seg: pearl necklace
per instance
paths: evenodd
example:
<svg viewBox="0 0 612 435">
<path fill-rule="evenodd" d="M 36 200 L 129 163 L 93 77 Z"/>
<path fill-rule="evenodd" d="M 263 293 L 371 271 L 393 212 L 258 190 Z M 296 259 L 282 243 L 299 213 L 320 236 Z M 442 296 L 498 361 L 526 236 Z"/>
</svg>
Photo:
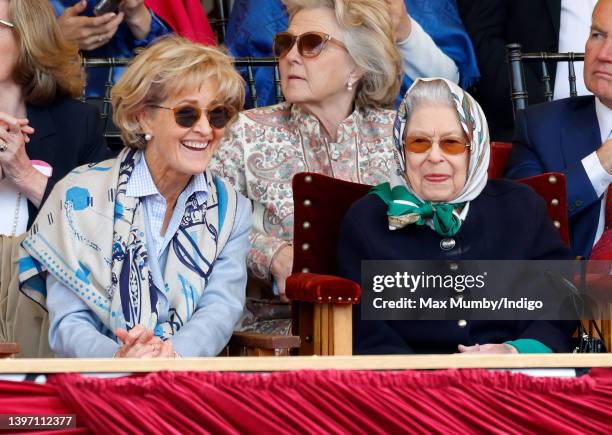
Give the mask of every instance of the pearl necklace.
<svg viewBox="0 0 612 435">
<path fill-rule="evenodd" d="M 21 192 L 18 192 L 15 211 L 14 214 L 12 226 L 12 230 L 10 236 L 12 237 L 16 236 L 17 231 L 17 227 L 19 219 L 19 215 L 21 200 Z"/>
</svg>

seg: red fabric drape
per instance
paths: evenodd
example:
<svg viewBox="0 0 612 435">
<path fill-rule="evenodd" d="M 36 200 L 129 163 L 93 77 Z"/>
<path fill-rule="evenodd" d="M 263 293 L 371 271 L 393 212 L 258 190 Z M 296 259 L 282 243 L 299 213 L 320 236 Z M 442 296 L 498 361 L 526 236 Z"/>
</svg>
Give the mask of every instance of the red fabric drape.
<svg viewBox="0 0 612 435">
<path fill-rule="evenodd" d="M 593 247 L 590 259 L 595 260 L 612 260 L 612 185 L 610 185 L 607 192 L 605 214 L 605 228 L 601 237 L 594 247 Z"/>
<path fill-rule="evenodd" d="M 104 379 L 68 374 L 49 376 L 46 386 L 24 382 L 0 382 L 0 408 L 3 413 L 73 413 L 77 415 L 77 423 L 99 433 L 145 432 L 150 433 L 346 433 L 368 434 L 405 432 L 418 433 L 440 432 L 445 433 L 609 433 L 612 428 L 612 369 L 594 369 L 590 374 L 576 379 L 550 378 L 533 378 L 526 375 L 482 370 L 412 371 L 398 372 L 310 371 L 264 374 L 161 372 L 139 377 Z"/>
<path fill-rule="evenodd" d="M 212 45 L 216 44 L 216 39 L 200 0 L 145 0 L 145 4 L 157 15 L 169 25 L 170 25 L 174 32 L 191 40 L 197 42 L 207 45 Z"/>
</svg>

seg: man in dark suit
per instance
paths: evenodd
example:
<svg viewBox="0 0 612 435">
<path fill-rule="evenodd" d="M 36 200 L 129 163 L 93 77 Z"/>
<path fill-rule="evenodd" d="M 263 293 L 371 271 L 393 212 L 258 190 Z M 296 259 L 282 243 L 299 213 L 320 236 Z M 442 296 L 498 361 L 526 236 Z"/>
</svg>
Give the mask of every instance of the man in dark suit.
<svg viewBox="0 0 612 435">
<path fill-rule="evenodd" d="M 488 119 L 492 139 L 507 141 L 511 140 L 514 123 L 511 100 L 510 80 L 506 58 L 505 44 L 520 43 L 524 52 L 535 52 L 582 51 L 582 45 L 587 34 L 591 13 L 596 0 L 581 0 L 562 5 L 562 0 L 458 0 L 460 13 L 476 51 L 481 77 L 473 93 L 482 106 Z M 543 88 L 541 84 L 541 67 L 538 62 L 525 63 L 525 82 L 530 105 L 544 102 Z M 565 90 L 555 89 L 555 99 L 568 97 L 567 68 L 565 63 L 559 72 L 565 79 L 559 83 L 565 86 Z M 549 63 L 549 71 L 553 88 L 557 72 L 557 63 Z M 581 83 L 577 83 L 579 95 L 585 93 Z"/>
<path fill-rule="evenodd" d="M 604 221 L 602 204 L 612 177 L 612 143 L 610 139 L 612 130 L 612 0 L 600 0 L 594 10 L 591 30 L 585 49 L 584 82 L 594 96 L 571 98 L 529 107 L 517 117 L 514 142 L 507 175 L 511 178 L 520 178 L 550 171 L 564 172 L 567 178 L 569 228 L 573 252 L 587 258 L 595 241 L 601 236 Z"/>
</svg>

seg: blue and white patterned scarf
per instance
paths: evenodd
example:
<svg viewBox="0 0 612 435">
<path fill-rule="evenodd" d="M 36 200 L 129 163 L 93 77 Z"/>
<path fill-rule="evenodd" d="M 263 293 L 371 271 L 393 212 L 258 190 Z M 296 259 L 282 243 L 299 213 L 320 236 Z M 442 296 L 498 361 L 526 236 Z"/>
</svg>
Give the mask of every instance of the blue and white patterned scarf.
<svg viewBox="0 0 612 435">
<path fill-rule="evenodd" d="M 165 288 L 160 290 L 168 300 L 170 308 L 167 322 L 159 323 L 157 290 L 153 282 L 146 248 L 144 206 L 139 198 L 126 196 L 126 186 L 134 167 L 142 156 L 142 151 L 125 149 L 117 158 L 94 165 L 79 167 L 58 183 L 40 211 L 37 219 L 23 243 L 20 255 L 20 288 L 28 296 L 45 307 L 45 270 L 77 294 L 112 332 L 118 327 L 130 329 L 140 323 L 155 331 L 155 335 L 167 340 L 190 319 L 211 275 L 214 263 L 229 238 L 235 216 L 237 200 L 235 191 L 223 181 L 207 172 L 208 195 L 206 204 L 200 207 L 194 194 L 188 198 L 184 214 L 178 230 L 170 242 L 164 276 Z"/>
</svg>

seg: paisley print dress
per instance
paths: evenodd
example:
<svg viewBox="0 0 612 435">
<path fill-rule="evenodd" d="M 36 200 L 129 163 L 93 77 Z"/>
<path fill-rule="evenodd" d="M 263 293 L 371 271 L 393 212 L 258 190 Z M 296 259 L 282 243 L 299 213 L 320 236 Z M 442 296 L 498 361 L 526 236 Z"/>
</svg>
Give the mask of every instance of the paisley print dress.
<svg viewBox="0 0 612 435">
<path fill-rule="evenodd" d="M 237 122 L 233 124 L 211 163 L 211 170 L 227 180 L 253 203 L 253 227 L 250 238 L 253 245 L 246 260 L 251 274 L 260 279 L 270 280 L 270 265 L 275 254 L 282 246 L 292 242 L 294 213 L 291 181 L 296 172 L 310 171 L 345 180 L 373 185 L 388 181 L 391 172 L 394 168 L 392 128 L 395 112 L 390 110 L 375 108 L 358 108 L 338 126 L 336 142 L 330 142 L 321 134 L 319 120 L 289 102 L 276 105 L 249 110 L 241 113 Z"/>
</svg>

